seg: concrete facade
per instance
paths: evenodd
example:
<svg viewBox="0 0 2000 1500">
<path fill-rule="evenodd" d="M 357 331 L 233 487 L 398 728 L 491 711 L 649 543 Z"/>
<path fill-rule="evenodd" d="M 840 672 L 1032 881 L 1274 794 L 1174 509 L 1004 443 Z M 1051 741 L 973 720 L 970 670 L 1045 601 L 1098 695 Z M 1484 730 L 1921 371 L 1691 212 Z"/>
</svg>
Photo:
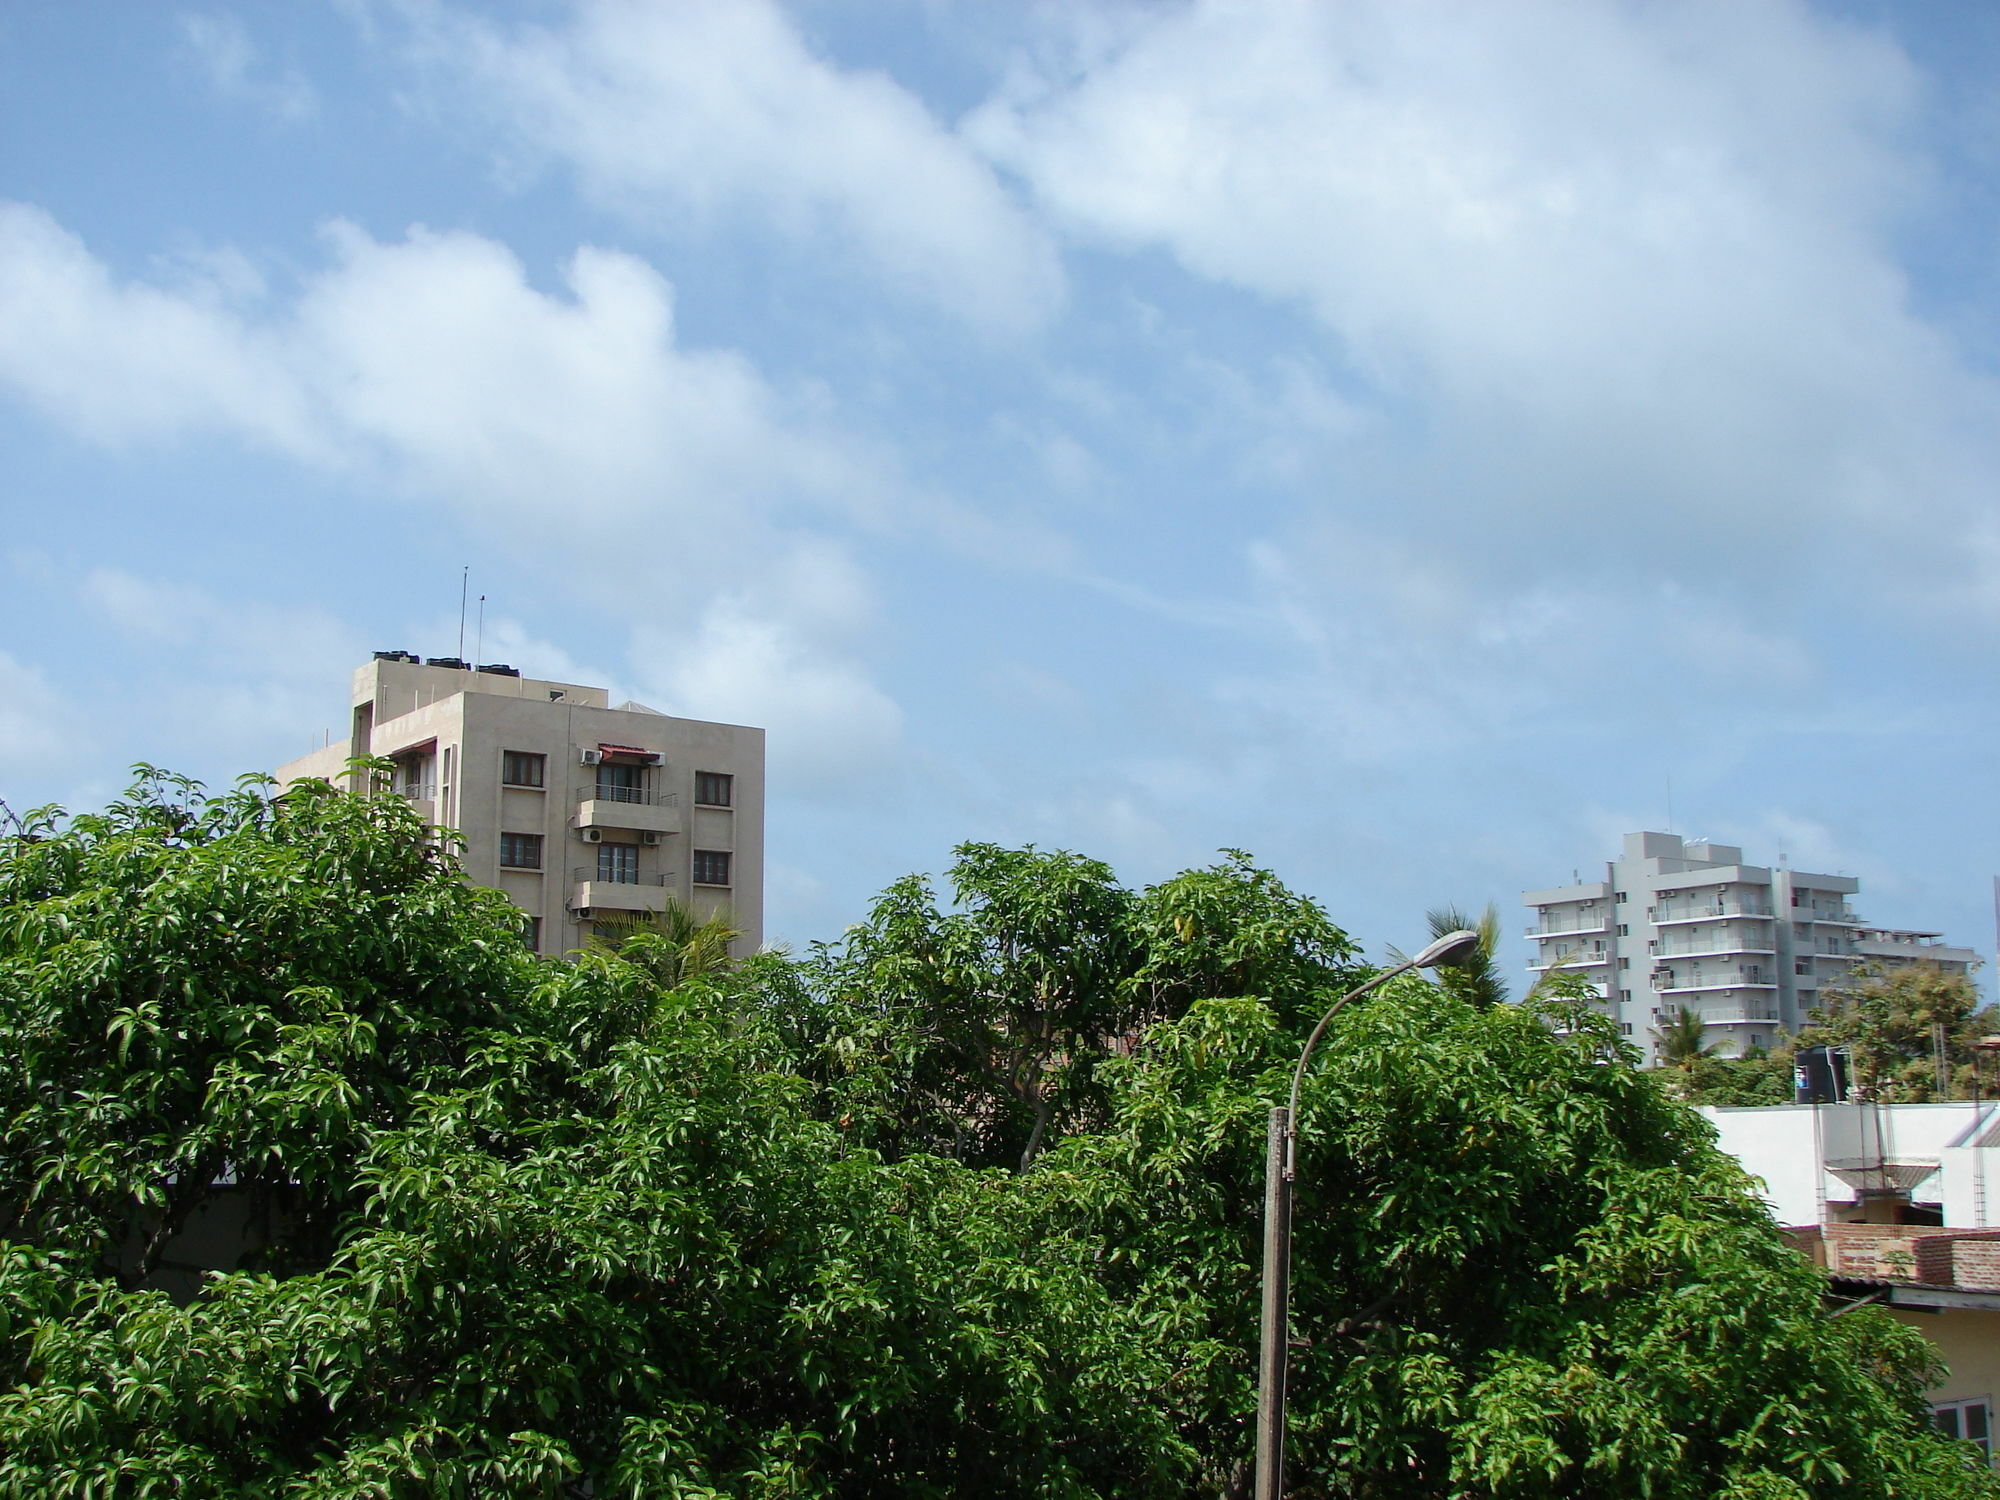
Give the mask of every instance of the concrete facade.
<svg viewBox="0 0 2000 1500">
<path fill-rule="evenodd" d="M 540 953 L 562 953 L 580 946 L 599 924 L 663 909 L 669 899 L 688 905 L 699 919 L 724 911 L 742 934 L 735 947 L 748 953 L 763 941 L 764 730 L 678 718 L 630 702 L 612 707 L 603 688 L 525 678 L 507 669 L 385 651 L 354 673 L 348 738 L 278 768 L 283 783 L 314 777 L 343 783 L 351 756 L 387 757 L 393 764 L 392 791 L 411 800 L 426 819 L 461 836 L 466 878 L 506 893 L 522 910 L 529 943 Z"/>
<path fill-rule="evenodd" d="M 1621 858 L 1605 863 L 1603 879 L 1522 893 L 1536 917 L 1526 934 L 1536 947 L 1528 967 L 1538 975 L 1563 958 L 1593 983 L 1623 1034 L 1654 1059 L 1654 1031 L 1686 1008 L 1700 1017 L 1726 1056 L 1772 1044 L 1781 1032 L 1796 1031 L 1817 1002 L 1821 985 L 1845 977 L 1857 962 L 1931 962 L 1966 973 L 1977 960 L 1971 950 L 1944 946 L 1936 934 L 1867 927 L 1848 904 L 1860 887 L 1856 878 L 1745 864 L 1741 848 L 1659 832 L 1626 834 Z"/>
<path fill-rule="evenodd" d="M 1991 1460 L 1994 1408 L 2000 1393 L 2000 1145 L 2000 1102 L 1959 1101 L 1939 1104 L 1704 1107 L 1699 1112 L 1717 1128 L 1718 1144 L 1757 1178 L 1766 1203 L 1792 1244 L 1827 1270 L 1831 1303 L 1877 1302 L 1933 1343 L 1948 1371 L 1927 1394 L 1939 1430 L 1979 1443 Z"/>
<path fill-rule="evenodd" d="M 1701 1107 L 1699 1112 L 1717 1128 L 1720 1145 L 1759 1180 L 1768 1206 L 1782 1225 L 1925 1222 L 1946 1229 L 2000 1230 L 2000 1102 L 1954 1101 L 1924 1104 L 1858 1104 Z"/>
</svg>

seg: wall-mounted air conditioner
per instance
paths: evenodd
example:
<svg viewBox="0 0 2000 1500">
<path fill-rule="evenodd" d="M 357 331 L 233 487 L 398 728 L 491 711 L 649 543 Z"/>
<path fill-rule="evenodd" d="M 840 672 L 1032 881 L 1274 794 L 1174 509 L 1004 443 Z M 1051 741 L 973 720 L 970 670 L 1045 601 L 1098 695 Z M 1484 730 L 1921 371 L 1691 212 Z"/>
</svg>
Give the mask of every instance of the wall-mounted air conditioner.
<svg viewBox="0 0 2000 1500">
<path fill-rule="evenodd" d="M 602 830 L 594 827 L 587 827 L 579 830 L 579 836 L 585 843 L 601 843 L 603 837 Z"/>
<path fill-rule="evenodd" d="M 585 748 L 580 751 L 580 760 L 581 764 L 594 766 L 600 763 L 602 759 L 602 751 L 594 748 Z"/>
<path fill-rule="evenodd" d="M 641 843 L 649 846 L 658 845 L 661 841 L 662 835 L 659 831 L 651 830 L 642 830 L 641 835 Z"/>
</svg>

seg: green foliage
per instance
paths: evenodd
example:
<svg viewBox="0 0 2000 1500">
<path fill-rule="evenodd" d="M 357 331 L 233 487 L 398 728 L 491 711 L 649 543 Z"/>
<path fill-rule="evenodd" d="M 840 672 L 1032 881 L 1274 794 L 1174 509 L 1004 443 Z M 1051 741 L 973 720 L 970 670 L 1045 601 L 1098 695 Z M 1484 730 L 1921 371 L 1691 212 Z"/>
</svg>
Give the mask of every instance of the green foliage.
<svg viewBox="0 0 2000 1500">
<path fill-rule="evenodd" d="M 1447 992 L 1480 1008 L 1508 1002 L 1508 990 L 1498 962 L 1500 923 L 1498 907 L 1490 901 L 1476 920 L 1454 905 L 1427 910 L 1426 919 L 1430 937 L 1434 940 L 1463 929 L 1478 932 L 1479 944 L 1471 954 L 1454 964 L 1438 968 L 1434 978 Z"/>
<path fill-rule="evenodd" d="M 1683 1005 L 1663 1026 L 1654 1029 L 1653 1036 L 1663 1066 L 1686 1069 L 1701 1061 L 1715 1059 L 1722 1044 L 1706 1042 L 1706 1025 L 1697 1013 Z"/>
<path fill-rule="evenodd" d="M 1832 1043 L 1850 1048 L 1857 1085 L 1876 1098 L 1894 1102 L 1928 1102 L 1942 1098 L 1972 1098 L 1979 1093 L 1974 1042 L 2000 1031 L 2000 1011 L 1980 1007 L 1976 988 L 1969 978 L 1945 972 L 1933 963 L 1890 966 L 1858 965 L 1843 983 L 1822 988 L 1821 1001 L 1798 1037 L 1801 1045 Z M 1936 1046 L 1936 1028 L 1942 1028 L 1947 1086 L 1941 1091 Z"/>
<path fill-rule="evenodd" d="M 504 902 L 466 887 L 395 800 L 249 786 L 211 802 L 156 776 L 111 811 L 0 846 L 7 1232 L 0 1250 L 0 1493 L 115 1496 L 1162 1496 L 1243 1494 L 1250 1438 L 1264 1122 L 1313 1019 L 1359 972 L 1337 927 L 1240 855 L 1136 894 L 1076 856 L 967 846 L 952 873 L 953 908 L 903 881 L 840 948 L 690 971 L 659 952 L 532 959 Z M 1701 1123 L 1635 1070 L 1605 1021 L 1582 1001 L 1482 1008 L 1410 976 L 1341 1014 L 1301 1095 L 1292 1493 L 1386 1496 L 1994 1496 L 1995 1488 L 1921 1420 L 1927 1346 L 1875 1308 L 1828 1320 L 1818 1271 L 1788 1249 Z M 152 1289 L 203 1213 L 234 1211 L 267 1192 L 273 1237 L 189 1296 Z M 180 1211 L 151 1270 L 133 1254 Z"/>
</svg>

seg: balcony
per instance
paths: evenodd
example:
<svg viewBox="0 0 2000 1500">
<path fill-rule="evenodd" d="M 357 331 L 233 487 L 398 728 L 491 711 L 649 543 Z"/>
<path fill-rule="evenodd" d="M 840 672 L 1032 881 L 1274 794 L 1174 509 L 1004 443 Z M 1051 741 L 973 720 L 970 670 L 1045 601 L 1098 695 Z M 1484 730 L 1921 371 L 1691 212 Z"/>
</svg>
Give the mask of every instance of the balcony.
<svg viewBox="0 0 2000 1500">
<path fill-rule="evenodd" d="M 1759 966 L 1740 966 L 1734 973 L 1726 972 L 1685 974 L 1677 976 L 1661 973 L 1653 974 L 1651 988 L 1663 994 L 1746 988 L 1776 990 L 1775 972 Z"/>
<path fill-rule="evenodd" d="M 1570 968 L 1578 970 L 1608 966 L 1611 955 L 1601 952 L 1587 952 L 1574 948 L 1558 953 L 1543 952 L 1526 966 L 1532 972 L 1543 972 L 1566 960 Z"/>
<path fill-rule="evenodd" d="M 609 910 L 625 912 L 654 913 L 665 910 L 670 900 L 669 877 L 661 874 L 643 874 L 620 879 L 605 878 L 596 867 L 578 867 L 571 871 L 572 885 L 569 906 L 572 911 L 593 910 Z"/>
<path fill-rule="evenodd" d="M 1655 948 L 1652 954 L 1654 958 L 1727 956 L 1738 954 L 1774 955 L 1776 950 L 1772 947 L 1754 946 L 1747 942 L 1700 941 L 1661 945 Z"/>
<path fill-rule="evenodd" d="M 579 802 L 575 823 L 578 828 L 599 827 L 664 834 L 680 834 L 682 826 L 677 793 L 656 794 L 631 788 L 586 785 L 578 790 Z"/>
<path fill-rule="evenodd" d="M 1544 920 L 1543 924 L 1526 929 L 1524 935 L 1531 938 L 1606 932 L 1608 918 L 1591 915 L 1575 915 Z"/>
<path fill-rule="evenodd" d="M 407 781 L 390 787 L 393 794 L 406 800 L 425 822 L 430 823 L 437 821 L 435 809 L 437 793 L 436 783 Z"/>
<path fill-rule="evenodd" d="M 1733 1011 L 1698 1011 L 1697 1015 L 1704 1025 L 1732 1026 L 1737 1025 L 1776 1023 L 1779 1019 L 1776 1009 L 1760 1009 L 1747 1008 Z"/>
<path fill-rule="evenodd" d="M 1693 905 L 1661 905 L 1656 908 L 1652 920 L 1655 926 L 1732 917 L 1768 919 L 1773 915 L 1770 910 L 1755 903 L 1724 901 Z"/>
</svg>

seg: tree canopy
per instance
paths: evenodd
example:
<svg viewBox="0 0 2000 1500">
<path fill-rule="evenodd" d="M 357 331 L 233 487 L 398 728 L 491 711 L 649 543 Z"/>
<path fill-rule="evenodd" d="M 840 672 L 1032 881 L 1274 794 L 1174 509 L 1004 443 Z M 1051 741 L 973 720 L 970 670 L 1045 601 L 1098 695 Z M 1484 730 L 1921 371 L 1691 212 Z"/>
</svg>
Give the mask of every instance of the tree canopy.
<svg viewBox="0 0 2000 1500">
<path fill-rule="evenodd" d="M 1263 1122 L 1318 1011 L 1369 969 L 1327 915 L 1239 855 L 1136 892 L 1076 855 L 967 845 L 950 873 L 951 902 L 909 879 L 838 945 L 730 966 L 647 951 L 533 958 L 504 899 L 469 887 L 400 801 L 250 783 L 218 798 L 154 773 L 101 816 L 38 815 L 0 850 L 0 1492 L 59 1495 L 1154 1496 L 1245 1493 L 1252 1421 Z M 1303 1093 L 1294 1285 L 1293 1493 L 1386 1496 L 1994 1496 L 1994 1483 L 1922 1420 L 1927 1346 L 1872 1307 L 1829 1319 L 1821 1274 L 1783 1244 L 1737 1168 L 1584 1007 L 1480 1006 L 1407 976 L 1341 1015 Z"/>
<path fill-rule="evenodd" d="M 1974 1044 L 2000 1030 L 2000 1012 L 1980 1006 L 1977 989 L 1969 977 L 1944 971 L 1939 965 L 1920 962 L 1890 966 L 1862 964 L 1840 984 L 1827 986 L 1799 1039 L 1800 1046 L 1828 1043 L 1847 1047 L 1853 1060 L 1856 1084 L 1872 1096 L 1891 1101 L 1916 1102 L 1976 1097 L 1980 1091 Z"/>
</svg>

